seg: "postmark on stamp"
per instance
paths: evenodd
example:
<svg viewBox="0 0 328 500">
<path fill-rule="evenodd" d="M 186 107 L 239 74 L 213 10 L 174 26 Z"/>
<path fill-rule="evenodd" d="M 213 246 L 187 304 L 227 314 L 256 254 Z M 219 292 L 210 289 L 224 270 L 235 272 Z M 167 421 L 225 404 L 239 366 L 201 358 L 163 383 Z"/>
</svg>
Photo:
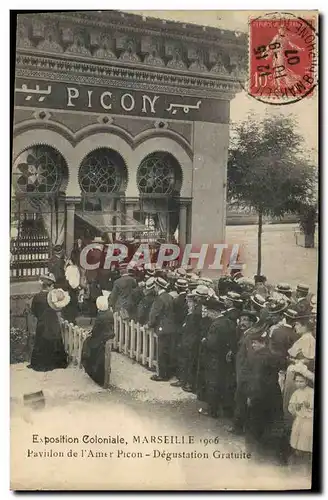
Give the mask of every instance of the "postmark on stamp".
<svg viewBox="0 0 328 500">
<path fill-rule="evenodd" d="M 249 95 L 262 102 L 274 105 L 290 104 L 312 95 L 318 83 L 318 50 L 317 15 L 311 12 L 306 19 L 290 13 L 277 12 L 249 19 L 249 70 L 248 91 Z"/>
</svg>

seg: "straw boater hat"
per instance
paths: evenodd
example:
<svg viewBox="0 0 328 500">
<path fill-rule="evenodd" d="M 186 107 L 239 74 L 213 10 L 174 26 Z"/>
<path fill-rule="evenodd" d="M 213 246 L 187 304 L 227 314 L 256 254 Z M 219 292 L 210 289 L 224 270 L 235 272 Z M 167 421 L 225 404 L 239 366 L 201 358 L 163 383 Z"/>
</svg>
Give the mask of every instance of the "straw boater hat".
<svg viewBox="0 0 328 500">
<path fill-rule="evenodd" d="M 199 285 L 192 291 L 192 295 L 200 297 L 208 297 L 209 293 L 209 289 L 207 286 L 203 285 Z"/>
<path fill-rule="evenodd" d="M 176 281 L 175 287 L 179 290 L 187 290 L 188 288 L 188 284 L 187 280 L 180 278 Z"/>
<path fill-rule="evenodd" d="M 298 284 L 296 288 L 296 292 L 305 293 L 303 294 L 308 294 L 309 292 L 309 286 L 304 284 Z"/>
<path fill-rule="evenodd" d="M 177 272 L 175 273 L 181 277 L 185 277 L 187 273 L 185 269 L 183 268 L 179 268 L 175 271 Z"/>
<path fill-rule="evenodd" d="M 242 305 L 243 303 L 243 301 L 240 294 L 232 291 L 229 291 L 227 294 L 227 299 L 232 301 L 234 305 Z"/>
<path fill-rule="evenodd" d="M 146 281 L 145 286 L 146 290 L 150 290 L 155 288 L 155 284 L 156 282 L 155 278 L 152 277 L 150 278 Z"/>
<path fill-rule="evenodd" d="M 288 309 L 283 312 L 284 316 L 290 320 L 292 320 L 296 321 L 300 316 L 298 312 L 292 309 Z"/>
<path fill-rule="evenodd" d="M 47 296 L 47 301 L 50 307 L 56 311 L 59 311 L 68 305 L 70 301 L 70 297 L 67 291 L 63 290 L 59 288 L 57 289 L 50 290 Z"/>
<path fill-rule="evenodd" d="M 238 284 L 243 290 L 252 291 L 253 291 L 255 287 L 255 283 L 253 279 L 245 277 L 242 277 L 236 280 Z"/>
<path fill-rule="evenodd" d="M 48 284 L 54 284 L 56 283 L 56 279 L 54 275 L 51 273 L 47 273 L 49 274 L 44 274 L 40 275 L 39 280 L 41 283 Z"/>
<path fill-rule="evenodd" d="M 155 277 L 155 283 L 163 289 L 166 290 L 168 288 L 169 284 L 165 279 L 161 277 L 157 277 L 156 279 Z"/>
<path fill-rule="evenodd" d="M 103 296 L 99 296 L 96 300 L 96 305 L 98 310 L 100 311 L 104 311 L 108 310 L 109 306 L 108 299 L 108 297 Z"/>
<path fill-rule="evenodd" d="M 278 298 L 274 299 L 268 300 L 267 307 L 267 309 L 270 315 L 280 313 L 286 310 L 288 306 L 288 302 L 282 298 Z"/>
<path fill-rule="evenodd" d="M 266 304 L 266 300 L 264 299 L 262 295 L 258 294 L 255 294 L 251 296 L 250 299 L 255 305 L 261 308 L 264 308 Z"/>
<path fill-rule="evenodd" d="M 153 276 L 155 274 L 155 270 L 152 265 L 153 264 L 146 264 L 145 263 L 144 268 L 146 275 L 151 276 Z"/>
<path fill-rule="evenodd" d="M 292 291 L 292 289 L 290 285 L 286 283 L 280 283 L 275 287 L 275 291 L 282 294 L 289 293 L 293 292 Z"/>
</svg>

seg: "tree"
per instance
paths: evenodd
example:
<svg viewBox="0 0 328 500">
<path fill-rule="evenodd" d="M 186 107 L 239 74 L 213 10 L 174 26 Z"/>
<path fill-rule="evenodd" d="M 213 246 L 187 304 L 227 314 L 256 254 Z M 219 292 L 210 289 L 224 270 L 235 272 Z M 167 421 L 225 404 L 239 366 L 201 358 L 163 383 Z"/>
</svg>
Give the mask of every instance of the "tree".
<svg viewBox="0 0 328 500">
<path fill-rule="evenodd" d="M 261 241 L 263 217 L 268 216 L 280 217 L 288 213 L 300 213 L 302 204 L 313 187 L 316 170 L 311 163 L 304 150 L 304 139 L 296 130 L 296 124 L 291 116 L 277 115 L 266 115 L 262 119 L 253 114 L 249 114 L 245 120 L 235 125 L 232 130 L 232 139 L 228 162 L 228 195 L 238 206 L 254 208 L 258 215 L 258 252 L 257 275 L 261 274 Z"/>
</svg>

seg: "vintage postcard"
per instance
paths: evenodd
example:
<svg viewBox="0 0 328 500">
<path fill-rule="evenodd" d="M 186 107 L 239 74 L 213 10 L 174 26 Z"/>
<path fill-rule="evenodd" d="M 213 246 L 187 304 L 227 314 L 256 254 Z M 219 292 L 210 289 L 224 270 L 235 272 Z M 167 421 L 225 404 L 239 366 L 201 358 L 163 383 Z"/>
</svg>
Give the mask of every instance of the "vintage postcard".
<svg viewBox="0 0 328 500">
<path fill-rule="evenodd" d="M 11 490 L 183 490 L 309 490 L 314 487 L 313 463 L 316 458 L 316 359 L 318 255 L 318 69 L 319 54 L 318 11 L 108 11 L 11 12 L 16 35 L 11 192 L 10 276 Z"/>
</svg>

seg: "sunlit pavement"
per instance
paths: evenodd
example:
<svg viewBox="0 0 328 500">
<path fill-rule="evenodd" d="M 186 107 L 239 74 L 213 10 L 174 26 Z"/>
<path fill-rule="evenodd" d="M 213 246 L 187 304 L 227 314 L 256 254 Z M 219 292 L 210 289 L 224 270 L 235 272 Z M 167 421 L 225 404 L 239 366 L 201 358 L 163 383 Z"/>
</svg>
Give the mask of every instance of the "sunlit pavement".
<svg viewBox="0 0 328 500">
<path fill-rule="evenodd" d="M 309 285 L 311 290 L 316 294 L 317 280 L 318 251 L 317 248 L 309 249 L 296 245 L 294 231 L 298 228 L 297 224 L 269 224 L 263 226 L 262 243 L 262 273 L 266 275 L 269 282 L 274 283 L 285 282 L 295 287 L 300 283 L 305 283 Z M 257 267 L 257 226 L 254 225 L 250 226 L 228 226 L 226 229 L 226 242 L 229 244 L 240 244 L 242 248 L 243 259 L 245 264 L 245 275 L 252 276 L 256 273 Z"/>
</svg>

